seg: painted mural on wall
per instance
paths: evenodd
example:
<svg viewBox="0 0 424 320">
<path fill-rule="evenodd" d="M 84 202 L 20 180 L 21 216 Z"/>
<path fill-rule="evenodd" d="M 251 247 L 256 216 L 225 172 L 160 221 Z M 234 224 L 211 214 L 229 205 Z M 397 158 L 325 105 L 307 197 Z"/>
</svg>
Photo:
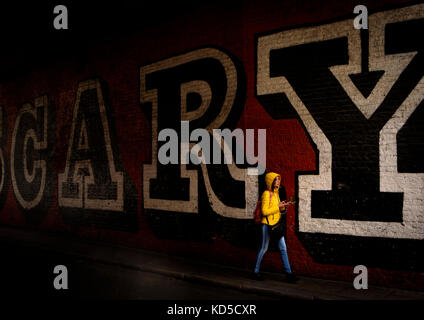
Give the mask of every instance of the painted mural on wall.
<svg viewBox="0 0 424 320">
<path fill-rule="evenodd" d="M 369 14 L 368 30 L 355 30 L 351 18 L 324 24 L 272 31 L 256 35 L 255 95 L 261 106 L 274 120 L 296 118 L 302 126 L 316 155 L 316 171 L 294 171 L 296 205 L 294 222 L 296 236 L 315 261 L 324 264 L 353 265 L 357 264 L 406 270 L 423 270 L 419 255 L 423 250 L 424 227 L 423 109 L 424 87 L 423 43 L 416 30 L 424 30 L 424 4 Z M 141 215 L 158 238 L 211 242 L 217 235 L 240 247 L 255 248 L 253 213 L 257 200 L 263 190 L 263 175 L 248 175 L 249 164 L 224 163 L 218 164 L 163 164 L 158 161 L 159 150 L 166 143 L 157 137 L 162 129 L 174 129 L 183 140 L 182 121 L 189 121 L 191 132 L 203 128 L 212 135 L 212 129 L 235 129 L 245 109 L 247 92 L 245 66 L 226 48 L 207 46 L 142 64 L 139 69 L 139 108 L 150 122 L 151 144 L 138 147 L 152 150 L 149 161 L 137 164 L 142 168 L 140 194 L 120 158 L 127 151 L 119 145 L 116 132 L 114 108 L 109 99 L 108 83 L 97 77 L 79 81 L 76 89 L 63 170 L 55 169 L 56 107 L 48 94 L 29 98 L 16 114 L 11 132 L 7 132 L 8 114 L 6 106 L 0 106 L 0 207 L 4 207 L 7 194 L 11 188 L 19 209 L 29 223 L 40 224 L 50 206 L 56 206 L 65 224 L 136 232 Z M 219 144 L 217 157 L 235 156 L 240 146 L 234 136 L 234 145 Z M 10 140 L 10 152 L 4 148 Z"/>
<path fill-rule="evenodd" d="M 106 84 L 98 79 L 91 79 L 79 83 L 76 95 L 73 113 L 72 124 L 66 159 L 65 171 L 58 174 L 58 203 L 61 214 L 66 222 L 76 224 L 92 225 L 132 231 L 136 231 L 137 219 L 137 194 L 133 185 L 122 166 L 117 142 L 113 119 L 113 113 L 108 101 Z"/>
<path fill-rule="evenodd" d="M 54 158 L 50 155 L 54 155 L 55 141 L 55 109 L 47 94 L 39 97 L 35 98 L 34 102 L 28 102 L 23 104 L 17 115 L 11 139 L 10 164 L 10 175 L 14 194 L 17 204 L 28 221 L 38 223 L 44 219 L 48 208 L 51 203 L 54 190 L 53 178 L 55 173 L 53 164 Z"/>
<path fill-rule="evenodd" d="M 144 165 L 143 186 L 143 196 L 145 212 L 154 230 L 159 235 L 208 241 L 218 232 L 216 228 L 219 224 L 226 224 L 226 227 L 238 232 L 232 233 L 235 240 L 241 238 L 240 232 L 245 226 L 245 220 L 251 220 L 253 210 L 258 198 L 258 175 L 248 175 L 246 166 L 240 168 L 234 161 L 230 164 L 183 164 L 183 160 L 176 164 L 162 164 L 158 162 L 158 150 L 163 142 L 158 142 L 158 134 L 162 129 L 171 128 L 180 133 L 181 121 L 189 121 L 191 132 L 204 127 L 212 136 L 212 129 L 221 128 L 232 128 L 239 118 L 244 105 L 245 93 L 245 77 L 241 64 L 228 53 L 216 48 L 203 48 L 141 67 L 140 72 L 140 94 L 142 107 L 152 120 L 152 163 Z M 224 148 L 231 148 L 231 159 L 236 151 L 237 145 L 229 146 L 222 142 L 216 150 L 221 150 L 220 158 L 225 157 Z M 213 138 L 211 143 L 218 143 Z M 183 145 L 181 141 L 180 152 Z"/>
<path fill-rule="evenodd" d="M 351 263 L 368 252 L 367 263 L 371 265 L 387 262 L 391 265 L 395 263 L 390 252 L 395 248 L 403 252 L 404 261 L 399 263 L 406 267 L 418 259 L 424 235 L 424 186 L 422 141 L 424 71 L 422 42 L 414 36 L 416 30 L 424 30 L 424 7 L 421 5 L 369 15 L 369 30 L 357 30 L 352 27 L 350 19 L 324 25 L 269 33 L 257 36 L 257 95 L 266 109 L 271 110 L 273 118 L 284 118 L 286 114 L 295 112 L 307 132 L 317 154 L 317 172 L 297 172 L 296 186 L 298 202 L 296 223 L 298 234 L 305 246 L 314 246 L 312 254 L 321 262 Z M 277 95 L 281 98 L 272 100 L 268 97 Z M 318 240 L 322 246 L 315 247 Z M 348 248 L 349 254 L 342 254 Z"/>
</svg>

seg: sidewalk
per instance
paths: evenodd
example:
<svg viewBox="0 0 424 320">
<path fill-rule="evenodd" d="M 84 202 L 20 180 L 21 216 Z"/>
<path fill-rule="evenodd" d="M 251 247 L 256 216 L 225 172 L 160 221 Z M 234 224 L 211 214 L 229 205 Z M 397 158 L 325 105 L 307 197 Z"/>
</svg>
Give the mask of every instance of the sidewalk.
<svg viewBox="0 0 424 320">
<path fill-rule="evenodd" d="M 283 281 L 284 277 L 280 274 L 264 273 L 265 281 L 258 281 L 250 280 L 248 271 L 225 266 L 209 264 L 184 258 L 168 256 L 145 250 L 114 245 L 75 238 L 19 229 L 0 225 L 0 241 L 6 240 L 15 242 L 26 247 L 34 247 L 40 249 L 73 256 L 81 259 L 115 265 L 145 272 L 151 272 L 189 281 L 198 282 L 210 285 L 234 289 L 259 294 L 273 298 L 287 298 L 307 300 L 319 299 L 324 300 L 424 300 L 424 292 L 408 291 L 369 285 L 369 290 L 354 290 L 352 283 L 303 277 L 295 284 L 290 284 Z"/>
</svg>

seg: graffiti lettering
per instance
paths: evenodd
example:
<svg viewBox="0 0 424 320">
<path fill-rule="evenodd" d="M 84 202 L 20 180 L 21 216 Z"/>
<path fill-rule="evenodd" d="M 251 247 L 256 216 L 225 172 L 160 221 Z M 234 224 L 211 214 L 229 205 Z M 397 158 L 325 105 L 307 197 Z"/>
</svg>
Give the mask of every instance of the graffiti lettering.
<svg viewBox="0 0 424 320">
<path fill-rule="evenodd" d="M 423 189 L 424 179 L 422 174 L 400 174 L 397 169 L 396 134 L 423 99 L 422 56 L 420 39 L 411 40 L 402 36 L 423 24 L 423 6 L 401 9 L 401 14 L 397 12 L 386 12 L 372 15 L 369 19 L 370 30 L 374 31 L 370 36 L 369 70 L 361 70 L 360 31 L 353 29 L 349 20 L 328 25 L 278 33 L 258 38 L 258 75 L 257 92 L 259 96 L 264 96 L 284 92 L 319 151 L 318 174 L 309 175 L 301 174 L 298 181 L 299 199 L 299 231 L 304 232 L 319 232 L 335 234 L 422 239 L 424 235 L 424 228 L 414 228 L 417 217 L 411 215 L 411 206 L 423 200 L 423 194 L 415 192 Z M 423 221 L 424 213 L 422 206 L 413 210 L 419 210 L 419 221 Z M 326 97 L 324 106 L 320 101 L 320 97 Z M 411 22 L 404 20 L 419 19 Z M 386 43 L 382 40 L 386 34 Z"/>
<path fill-rule="evenodd" d="M 43 96 L 35 99 L 34 106 L 30 103 L 25 103 L 20 110 L 16 119 L 12 137 L 11 152 L 11 176 L 14 193 L 18 203 L 25 212 L 31 212 L 27 216 L 30 220 L 39 221 L 44 217 L 47 211 L 45 207 L 49 203 L 43 199 L 50 194 L 52 173 L 52 164 L 49 155 L 50 151 L 54 151 L 53 146 L 53 141 L 54 135 L 51 133 L 54 126 L 49 120 L 53 114 L 47 96 Z"/>
<path fill-rule="evenodd" d="M 141 83 L 141 104 L 150 106 L 152 122 L 152 164 L 144 165 L 144 207 L 148 209 L 176 212 L 199 213 L 198 184 L 198 175 L 197 170 L 187 170 L 186 165 L 188 161 L 186 154 L 189 150 L 189 138 L 188 133 L 182 133 L 181 142 L 182 164 L 176 165 L 158 163 L 158 150 L 163 139 L 158 139 L 158 133 L 165 128 L 170 128 L 176 131 L 182 121 L 190 121 L 190 125 L 196 129 L 203 128 L 211 135 L 213 129 L 223 127 L 231 117 L 230 114 L 241 107 L 240 100 L 242 96 L 240 70 L 236 68 L 234 61 L 226 54 L 220 50 L 212 48 L 204 48 L 142 67 L 140 71 Z M 210 204 L 215 212 L 222 216 L 243 219 L 250 217 L 257 198 L 257 177 L 247 175 L 246 169 L 238 168 L 234 164 L 228 165 L 230 177 L 222 172 L 220 176 L 231 186 L 235 182 L 242 182 L 233 186 L 232 199 L 237 205 L 226 205 L 215 193 L 207 167 L 204 163 L 200 163 L 200 167 Z M 221 147 L 213 145 L 214 150 Z M 210 139 L 216 144 L 215 139 Z"/>
<path fill-rule="evenodd" d="M 103 93 L 100 86 L 100 82 L 96 80 L 81 82 L 78 88 L 77 97 L 74 109 L 71 136 L 69 143 L 65 172 L 59 175 L 58 181 L 59 195 L 59 206 L 106 210 L 123 211 L 123 174 L 115 169 L 114 156 L 112 151 L 109 130 L 108 120 L 103 99 Z"/>
<path fill-rule="evenodd" d="M 82 81 L 78 87 L 73 113 L 72 125 L 64 172 L 58 175 L 58 202 L 66 222 L 80 224 L 92 224 L 106 226 L 110 228 L 135 228 L 136 219 L 136 199 L 134 187 L 121 166 L 111 118 L 111 110 L 105 100 L 104 85 L 99 79 Z M 103 216 L 97 213 L 104 212 Z"/>
</svg>

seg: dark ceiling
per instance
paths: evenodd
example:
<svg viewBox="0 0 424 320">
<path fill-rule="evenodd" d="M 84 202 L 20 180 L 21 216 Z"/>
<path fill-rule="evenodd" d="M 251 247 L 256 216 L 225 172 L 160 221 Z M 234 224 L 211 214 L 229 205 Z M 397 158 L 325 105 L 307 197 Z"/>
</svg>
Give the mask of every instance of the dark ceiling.
<svg viewBox="0 0 424 320">
<path fill-rule="evenodd" d="M 104 1 L 92 0 L 80 1 L 58 0 L 56 1 L 33 1 L 26 3 L 21 1 L 7 4 L 3 1 L 0 5 L 0 36 L 1 40 L 0 53 L 0 82 L 6 81 L 30 70 L 44 66 L 58 59 L 73 57 L 84 54 L 84 50 L 88 45 L 92 46 L 98 43 L 109 41 L 115 37 L 133 34 L 153 25 L 164 23 L 168 20 L 195 11 L 207 10 L 225 3 L 224 1 L 213 1 L 208 2 L 199 0 L 195 1 L 130 1 L 126 0 L 116 1 Z M 56 30 L 53 26 L 53 21 L 56 16 L 53 12 L 55 5 L 66 5 L 68 12 L 68 30 Z"/>
</svg>

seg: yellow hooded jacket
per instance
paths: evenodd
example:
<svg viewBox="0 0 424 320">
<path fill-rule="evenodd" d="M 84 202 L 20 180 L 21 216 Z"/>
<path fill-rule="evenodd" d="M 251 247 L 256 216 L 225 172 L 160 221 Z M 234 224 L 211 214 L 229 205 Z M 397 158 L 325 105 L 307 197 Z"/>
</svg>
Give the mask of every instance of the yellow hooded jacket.
<svg viewBox="0 0 424 320">
<path fill-rule="evenodd" d="M 267 190 L 263 192 L 261 199 L 262 203 L 262 208 L 261 206 L 263 216 L 262 221 L 263 224 L 274 225 L 279 221 L 281 214 L 280 209 L 278 205 L 280 201 L 278 190 L 278 188 L 274 188 L 274 190 L 271 190 L 272 183 L 277 176 L 279 176 L 281 181 L 281 176 L 276 173 L 271 172 L 265 175 L 265 179 Z M 269 200 L 270 196 L 269 193 L 272 192 L 271 203 Z"/>
</svg>

